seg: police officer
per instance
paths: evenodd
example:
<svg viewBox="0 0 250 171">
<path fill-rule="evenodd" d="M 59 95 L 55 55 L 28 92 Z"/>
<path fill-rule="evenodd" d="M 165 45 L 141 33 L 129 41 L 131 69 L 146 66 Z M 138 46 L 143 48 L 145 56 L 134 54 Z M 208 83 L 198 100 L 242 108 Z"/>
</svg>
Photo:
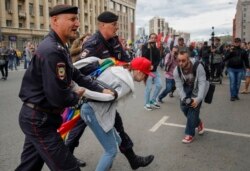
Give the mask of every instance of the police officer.
<svg viewBox="0 0 250 171">
<path fill-rule="evenodd" d="M 22 83 L 19 96 L 24 103 L 20 112 L 19 119 L 20 126 L 25 135 L 25 140 L 23 150 L 21 157 L 21 164 L 15 169 L 18 171 L 38 171 L 42 169 L 44 161 L 51 170 L 65 170 L 80 171 L 79 165 L 73 155 L 65 145 L 59 133 L 57 133 L 57 128 L 61 125 L 62 120 L 60 115 L 65 107 L 76 105 L 80 99 L 84 94 L 85 89 L 81 87 L 74 91 L 71 89 L 70 85 L 72 80 L 76 82 L 80 85 L 89 89 L 101 92 L 107 92 L 109 91 L 100 87 L 88 77 L 83 76 L 77 69 L 75 69 L 70 61 L 69 52 L 66 45 L 70 38 L 76 38 L 76 33 L 79 26 L 78 11 L 77 7 L 66 5 L 56 5 L 50 12 L 51 30 L 45 39 L 40 43 L 28 69 L 26 71 Z"/>
<path fill-rule="evenodd" d="M 119 16 L 107 11 L 102 13 L 98 17 L 98 31 L 90 37 L 87 41 L 83 46 L 83 51 L 81 57 L 82 58 L 93 56 L 103 59 L 111 57 L 114 57 L 119 60 L 127 62 L 132 61 L 129 57 L 125 52 L 122 47 L 116 34 L 118 29 L 118 25 L 117 21 Z M 144 167 L 148 165 L 153 161 L 154 157 L 155 156 L 151 155 L 144 157 L 139 156 L 134 153 L 133 148 L 133 142 L 124 130 L 122 120 L 119 113 L 116 112 L 115 124 L 114 126 L 119 133 L 120 137 L 121 137 L 122 141 L 121 145 L 119 147 L 121 152 L 125 155 L 129 162 L 132 169 L 136 169 L 140 167 Z M 72 153 L 79 143 L 79 140 L 86 126 L 83 120 L 79 120 L 75 128 L 72 129 L 65 144 L 71 149 Z M 99 65 L 98 61 L 97 63 L 93 63 L 82 71 L 85 74 L 91 73 L 91 71 L 95 70 Z"/>
</svg>

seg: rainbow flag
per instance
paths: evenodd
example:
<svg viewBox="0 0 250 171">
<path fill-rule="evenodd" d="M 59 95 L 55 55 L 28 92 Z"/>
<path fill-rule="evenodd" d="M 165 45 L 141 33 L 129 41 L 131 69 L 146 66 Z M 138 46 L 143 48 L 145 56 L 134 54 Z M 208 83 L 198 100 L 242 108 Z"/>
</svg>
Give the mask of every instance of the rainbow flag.
<svg viewBox="0 0 250 171">
<path fill-rule="evenodd" d="M 68 108 L 66 108 L 62 115 L 63 121 L 63 123 L 57 131 L 58 131 L 63 139 L 64 140 L 65 140 L 67 136 L 70 131 L 75 125 L 80 118 L 80 109 Z"/>
<path fill-rule="evenodd" d="M 62 115 L 63 121 L 63 122 L 59 129 L 57 130 L 60 134 L 64 141 L 66 139 L 68 134 L 70 131 L 75 125 L 80 118 L 80 109 L 76 109 L 72 107 L 68 107 L 70 108 L 65 108 L 65 109 Z M 103 61 L 103 62 L 98 69 L 90 74 L 90 76 L 95 77 L 97 77 L 104 71 L 109 67 L 114 65 L 119 66 L 123 66 L 128 64 L 127 62 L 123 62 L 115 59 L 116 58 L 109 58 Z"/>
</svg>

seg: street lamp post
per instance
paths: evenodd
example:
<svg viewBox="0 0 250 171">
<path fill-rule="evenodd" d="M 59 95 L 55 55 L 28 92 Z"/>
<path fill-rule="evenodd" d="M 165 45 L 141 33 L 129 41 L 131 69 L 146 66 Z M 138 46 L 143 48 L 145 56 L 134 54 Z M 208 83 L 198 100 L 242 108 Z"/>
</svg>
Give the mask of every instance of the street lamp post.
<svg viewBox="0 0 250 171">
<path fill-rule="evenodd" d="M 0 16 L 0 46 L 2 46 L 2 16 Z"/>
<path fill-rule="evenodd" d="M 211 40 L 211 42 L 212 48 L 214 45 L 214 35 L 215 35 L 214 31 L 214 27 L 212 26 Z"/>
<path fill-rule="evenodd" d="M 214 48 L 214 34 L 215 36 L 214 30 L 214 26 L 212 26 L 211 40 L 211 48 Z M 214 57 L 214 53 L 211 53 L 211 62 L 213 62 Z M 212 78 L 213 78 L 213 77 L 212 76 Z"/>
</svg>

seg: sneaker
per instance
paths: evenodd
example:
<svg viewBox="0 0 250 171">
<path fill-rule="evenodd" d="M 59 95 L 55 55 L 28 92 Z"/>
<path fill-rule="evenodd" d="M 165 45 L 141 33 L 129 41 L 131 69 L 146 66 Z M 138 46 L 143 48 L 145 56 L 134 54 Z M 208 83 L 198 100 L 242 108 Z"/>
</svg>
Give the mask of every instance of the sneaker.
<svg viewBox="0 0 250 171">
<path fill-rule="evenodd" d="M 153 108 L 159 109 L 160 107 L 160 105 L 155 101 L 151 101 L 150 104 Z"/>
<path fill-rule="evenodd" d="M 169 95 L 169 97 L 173 98 L 174 97 L 173 92 L 170 92 Z"/>
<path fill-rule="evenodd" d="M 86 166 L 86 162 L 82 160 L 76 158 L 78 166 L 81 167 L 85 167 Z"/>
<path fill-rule="evenodd" d="M 151 104 L 147 104 L 144 106 L 144 110 L 145 109 L 149 111 L 152 111 L 153 110 L 151 106 L 149 105 Z"/>
<path fill-rule="evenodd" d="M 204 128 L 204 124 L 201 120 L 198 127 L 198 134 L 200 135 L 204 134 L 204 130 L 205 132 Z"/>
<path fill-rule="evenodd" d="M 161 103 L 165 103 L 161 100 L 163 99 L 158 98 L 157 101 L 157 102 Z"/>
<path fill-rule="evenodd" d="M 240 99 L 237 95 L 235 98 L 236 100 L 240 100 Z"/>
<path fill-rule="evenodd" d="M 235 97 L 231 97 L 230 100 L 231 101 L 235 101 L 237 99 Z"/>
<path fill-rule="evenodd" d="M 185 139 L 182 139 L 182 142 L 186 144 L 191 143 L 194 139 L 194 137 L 189 135 L 187 135 L 183 138 Z"/>
<path fill-rule="evenodd" d="M 243 90 L 239 92 L 242 94 L 247 94 L 247 90 Z"/>
</svg>

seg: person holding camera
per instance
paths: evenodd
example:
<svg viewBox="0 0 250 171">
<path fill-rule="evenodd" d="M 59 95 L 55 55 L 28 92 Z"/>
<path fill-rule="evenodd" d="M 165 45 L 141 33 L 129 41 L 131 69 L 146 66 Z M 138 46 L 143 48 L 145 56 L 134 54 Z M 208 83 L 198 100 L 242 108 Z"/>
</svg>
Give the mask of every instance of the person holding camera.
<svg viewBox="0 0 250 171">
<path fill-rule="evenodd" d="M 181 109 L 186 117 L 187 121 L 185 131 L 185 136 L 182 142 L 185 143 L 191 143 L 194 139 L 195 134 L 195 130 L 198 126 L 198 132 L 201 136 L 204 132 L 204 125 L 199 116 L 202 103 L 203 99 L 204 99 L 209 87 L 209 83 L 206 79 L 206 74 L 203 65 L 199 63 L 195 71 L 193 70 L 195 62 L 195 60 L 190 60 L 188 52 L 184 51 L 180 51 L 177 58 L 178 64 L 174 71 L 174 78 L 179 95 L 181 100 L 180 105 Z"/>
<path fill-rule="evenodd" d="M 225 61 L 227 62 L 227 71 L 229 76 L 230 84 L 230 92 L 231 96 L 230 100 L 232 101 L 239 100 L 239 99 L 238 95 L 241 84 L 241 82 L 245 69 L 245 67 L 248 72 L 250 70 L 249 65 L 248 57 L 247 52 L 243 49 L 241 47 L 241 39 L 239 38 L 235 38 L 234 41 L 234 46 L 232 46 L 230 50 L 226 56 L 224 60 Z"/>
<path fill-rule="evenodd" d="M 162 99 L 168 95 L 168 93 L 172 91 L 175 86 L 175 80 L 174 82 L 173 72 L 176 66 L 177 66 L 177 62 L 178 48 L 177 46 L 174 46 L 171 52 L 166 55 L 165 60 L 165 74 L 166 86 L 164 90 L 162 91 L 158 97 L 158 102 L 163 103 Z"/>
<path fill-rule="evenodd" d="M 144 108 L 145 110 L 152 111 L 153 109 L 154 108 L 159 109 L 160 107 L 156 100 L 161 90 L 162 86 L 160 74 L 157 70 L 159 64 L 161 59 L 160 56 L 160 52 L 156 45 L 157 36 L 155 33 L 151 33 L 149 36 L 149 38 L 148 42 L 143 45 L 142 48 L 142 56 L 147 58 L 148 59 L 152 62 L 152 68 L 151 72 L 156 76 L 154 77 L 149 76 L 146 82 L 146 87 L 144 97 L 145 95 L 144 101 L 145 99 Z M 151 92 L 153 89 L 153 83 L 155 85 L 155 89 L 154 90 L 153 95 L 151 98 Z"/>
</svg>

